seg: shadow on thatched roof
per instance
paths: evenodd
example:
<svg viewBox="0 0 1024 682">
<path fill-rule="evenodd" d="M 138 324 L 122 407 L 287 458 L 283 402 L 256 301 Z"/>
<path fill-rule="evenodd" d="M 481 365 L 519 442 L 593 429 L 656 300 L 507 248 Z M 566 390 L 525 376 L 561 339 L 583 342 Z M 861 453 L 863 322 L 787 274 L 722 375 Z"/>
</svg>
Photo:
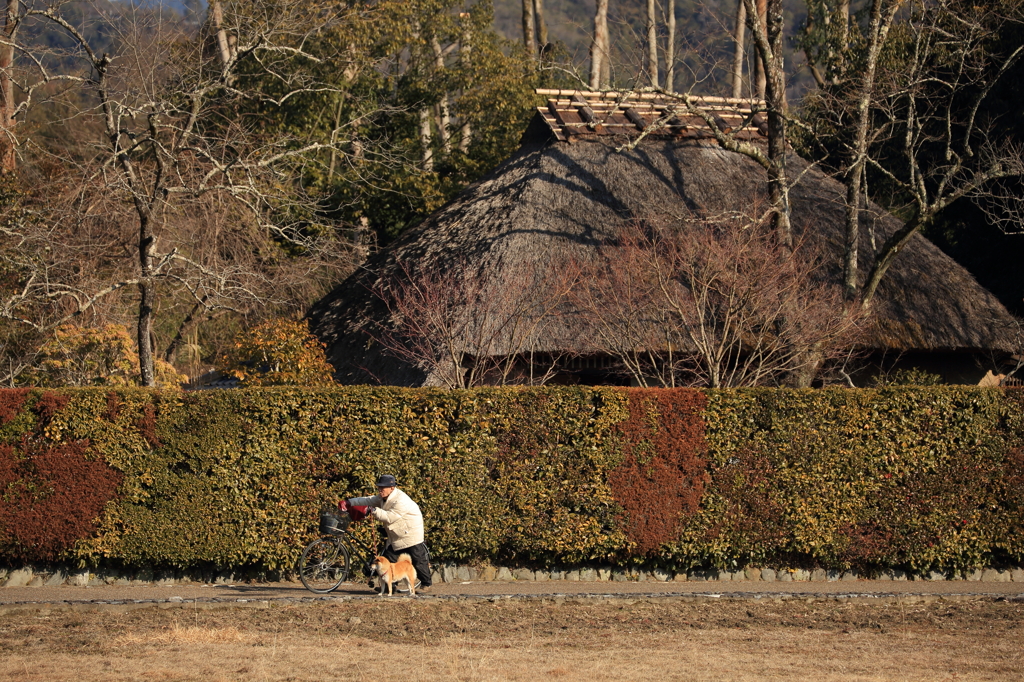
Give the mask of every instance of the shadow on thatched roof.
<svg viewBox="0 0 1024 682">
<path fill-rule="evenodd" d="M 422 384 L 424 373 L 384 356 L 368 332 L 376 324 L 387 324 L 388 310 L 372 292 L 402 273 L 402 263 L 421 268 L 476 267 L 497 288 L 516 273 L 557 269 L 565 262 L 588 262 L 628 221 L 749 214 L 756 202 L 767 205 L 765 171 L 751 160 L 694 135 L 650 136 L 633 149 L 617 150 L 618 137 L 627 134 L 569 134 L 573 143 L 564 142 L 544 112 L 538 112 L 514 156 L 384 250 L 310 309 L 311 329 L 327 344 L 329 357 L 343 383 Z M 866 345 L 873 350 L 1012 351 L 1015 343 L 1012 329 L 1016 322 L 994 296 L 978 284 L 968 272 L 923 237 L 915 236 L 895 261 L 876 294 L 873 324 Z M 835 264 L 830 274 L 839 279 L 844 230 L 844 190 L 841 185 L 793 154 L 788 161 L 790 178 L 799 178 L 791 192 L 794 232 L 819 249 Z M 582 350 L 588 347 L 588 326 L 578 315 L 568 314 L 537 343 L 537 350 Z M 863 214 L 862 278 L 871 264 L 871 254 L 901 223 L 874 203 Z"/>
</svg>

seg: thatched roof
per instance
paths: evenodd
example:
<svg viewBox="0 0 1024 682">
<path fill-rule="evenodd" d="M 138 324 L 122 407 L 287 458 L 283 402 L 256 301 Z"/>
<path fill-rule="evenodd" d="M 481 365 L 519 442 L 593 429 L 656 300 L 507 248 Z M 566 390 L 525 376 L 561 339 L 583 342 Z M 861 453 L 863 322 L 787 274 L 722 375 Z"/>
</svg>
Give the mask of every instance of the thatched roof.
<svg viewBox="0 0 1024 682">
<path fill-rule="evenodd" d="M 748 212 L 754 197 L 766 202 L 766 172 L 749 158 L 722 149 L 699 132 L 700 122 L 683 121 L 672 130 L 643 140 L 635 149 L 616 151 L 626 135 L 636 136 L 640 127 L 570 126 L 552 112 L 580 106 L 563 97 L 535 116 L 517 153 L 368 262 L 310 310 L 311 328 L 328 345 L 328 356 L 343 383 L 381 382 L 402 385 L 421 385 L 424 373 L 382 354 L 367 332 L 376 324 L 387 324 L 388 311 L 373 291 L 402 272 L 402 264 L 431 268 L 460 267 L 469 262 L 486 274 L 491 286 L 499 288 L 516 273 L 545 271 L 571 260 L 586 261 L 627 222 L 656 215 L 721 215 L 733 211 Z M 993 295 L 978 284 L 970 274 L 923 237 L 915 236 L 899 255 L 876 293 L 873 326 L 867 344 L 872 350 L 1013 351 L 1012 317 Z M 800 178 L 790 193 L 794 231 L 834 255 L 838 273 L 844 233 L 844 187 L 794 155 L 789 161 L 790 178 Z M 536 350 L 586 349 L 586 325 L 568 315 L 559 326 L 546 328 Z M 873 205 L 865 217 L 879 245 L 900 224 L 895 218 Z M 722 109 L 741 110 L 740 102 L 721 100 Z M 861 254 L 872 254 L 872 245 L 865 234 Z M 862 269 L 870 266 L 869 258 L 861 256 Z"/>
</svg>

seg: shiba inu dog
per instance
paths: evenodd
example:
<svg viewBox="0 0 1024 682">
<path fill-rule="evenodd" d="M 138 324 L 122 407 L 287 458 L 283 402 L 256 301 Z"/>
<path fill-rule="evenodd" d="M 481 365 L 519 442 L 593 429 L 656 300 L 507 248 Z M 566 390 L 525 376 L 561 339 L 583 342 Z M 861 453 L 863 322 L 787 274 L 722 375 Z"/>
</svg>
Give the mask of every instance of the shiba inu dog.
<svg viewBox="0 0 1024 682">
<path fill-rule="evenodd" d="M 383 556 L 377 556 L 371 566 L 373 573 L 379 577 L 380 585 L 380 595 L 384 596 L 384 585 L 387 585 L 388 595 L 393 595 L 393 584 L 405 580 L 409 587 L 410 595 L 415 596 L 416 571 L 411 562 L 411 557 L 407 554 L 400 554 L 397 561 L 393 563 Z"/>
</svg>

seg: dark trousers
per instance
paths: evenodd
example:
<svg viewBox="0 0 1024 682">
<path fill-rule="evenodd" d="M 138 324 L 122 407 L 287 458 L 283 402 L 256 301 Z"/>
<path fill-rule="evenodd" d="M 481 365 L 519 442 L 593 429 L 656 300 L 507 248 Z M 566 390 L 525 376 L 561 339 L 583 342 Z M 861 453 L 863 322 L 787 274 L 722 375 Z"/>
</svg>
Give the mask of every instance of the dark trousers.
<svg viewBox="0 0 1024 682">
<path fill-rule="evenodd" d="M 426 547 L 424 543 L 419 544 L 396 551 L 392 548 L 390 544 L 384 549 L 383 556 L 392 562 L 397 562 L 399 554 L 408 554 L 416 571 L 417 576 L 423 588 L 431 585 L 431 575 Z"/>
</svg>

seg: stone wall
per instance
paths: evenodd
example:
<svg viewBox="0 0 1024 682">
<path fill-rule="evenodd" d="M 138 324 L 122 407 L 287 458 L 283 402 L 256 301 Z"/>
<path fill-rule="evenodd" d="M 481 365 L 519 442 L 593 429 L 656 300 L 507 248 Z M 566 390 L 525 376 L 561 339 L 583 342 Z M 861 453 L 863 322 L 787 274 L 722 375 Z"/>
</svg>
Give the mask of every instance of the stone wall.
<svg viewBox="0 0 1024 682">
<path fill-rule="evenodd" d="M 950 580 L 1024 583 L 1024 568 L 980 569 L 965 573 L 944 573 L 912 574 L 898 570 L 891 570 L 868 576 L 851 571 L 758 568 L 750 567 L 735 571 L 697 570 L 686 573 L 672 573 L 604 567 L 563 570 L 444 564 L 434 567 L 433 581 L 450 583 L 467 582 L 561 581 L 584 582 L 715 582 L 736 581 L 759 582 L 853 582 L 863 579 L 890 581 L 943 581 Z M 142 570 L 125 572 L 114 569 L 87 570 L 54 566 L 36 567 L 0 568 L 0 587 L 42 586 L 165 585 L 189 583 L 227 584 L 246 581 L 263 581 L 295 580 L 294 576 L 269 574 L 200 573 Z"/>
</svg>

